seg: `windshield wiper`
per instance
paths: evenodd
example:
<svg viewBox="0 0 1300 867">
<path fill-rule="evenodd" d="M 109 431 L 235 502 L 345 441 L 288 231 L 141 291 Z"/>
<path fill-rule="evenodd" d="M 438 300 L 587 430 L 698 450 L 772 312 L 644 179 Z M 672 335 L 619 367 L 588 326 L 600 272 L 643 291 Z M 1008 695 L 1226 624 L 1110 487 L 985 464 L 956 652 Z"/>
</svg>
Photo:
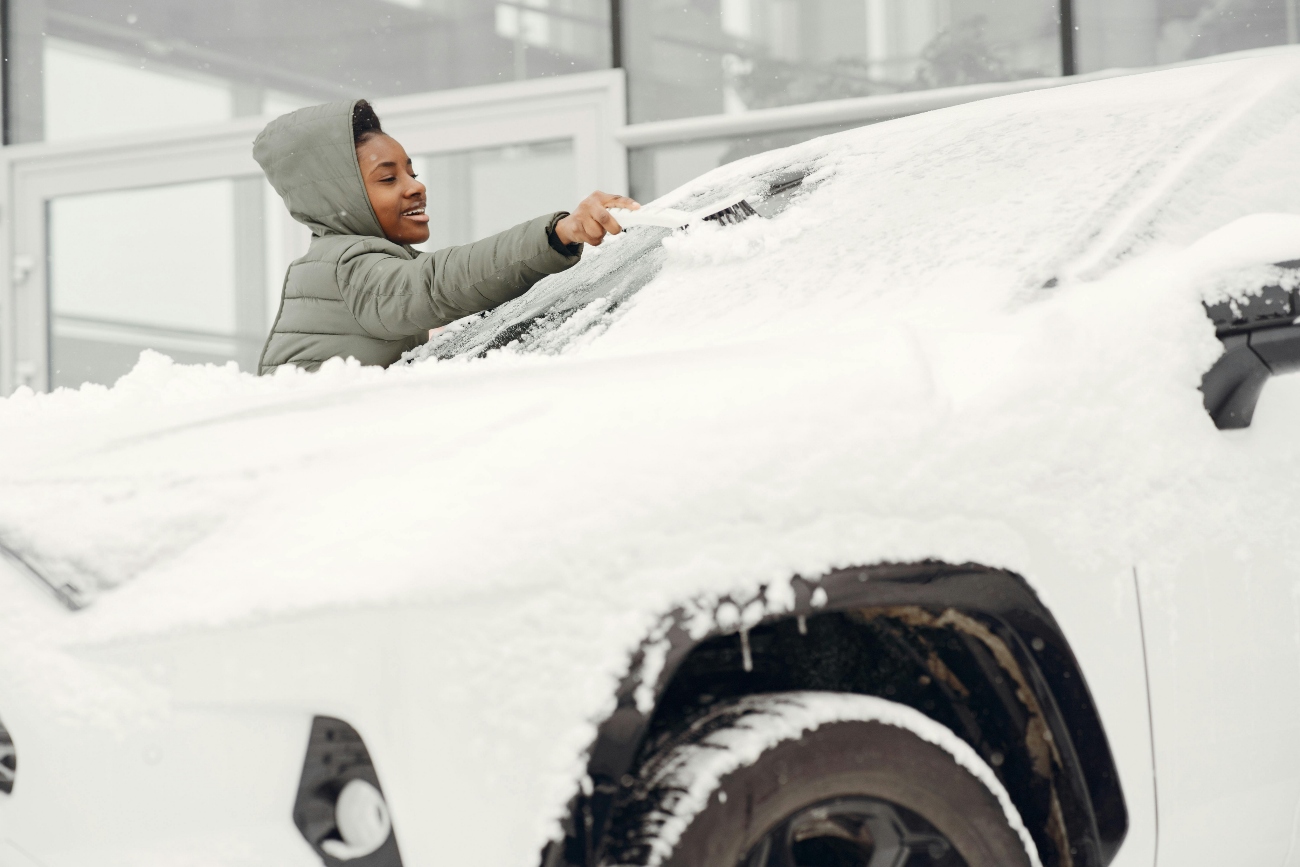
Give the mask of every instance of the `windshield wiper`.
<svg viewBox="0 0 1300 867">
<path fill-rule="evenodd" d="M 49 579 L 23 556 L 0 541 L 0 557 L 12 564 L 17 571 L 25 574 L 51 594 L 66 608 L 71 611 L 76 611 L 84 607 L 88 602 L 78 588 L 66 583 L 59 585 Z"/>
</svg>

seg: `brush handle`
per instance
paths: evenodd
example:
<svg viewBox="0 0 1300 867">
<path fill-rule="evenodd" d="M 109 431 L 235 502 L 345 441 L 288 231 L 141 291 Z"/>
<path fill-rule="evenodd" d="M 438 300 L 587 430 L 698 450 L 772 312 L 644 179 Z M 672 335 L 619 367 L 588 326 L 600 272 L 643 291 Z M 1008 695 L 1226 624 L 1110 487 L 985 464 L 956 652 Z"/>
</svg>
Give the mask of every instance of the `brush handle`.
<svg viewBox="0 0 1300 867">
<path fill-rule="evenodd" d="M 673 229 L 682 227 L 690 223 L 693 219 L 691 213 L 669 208 L 657 208 L 647 207 L 635 211 L 612 207 L 609 211 L 623 229 L 641 226 L 652 226 Z"/>
</svg>

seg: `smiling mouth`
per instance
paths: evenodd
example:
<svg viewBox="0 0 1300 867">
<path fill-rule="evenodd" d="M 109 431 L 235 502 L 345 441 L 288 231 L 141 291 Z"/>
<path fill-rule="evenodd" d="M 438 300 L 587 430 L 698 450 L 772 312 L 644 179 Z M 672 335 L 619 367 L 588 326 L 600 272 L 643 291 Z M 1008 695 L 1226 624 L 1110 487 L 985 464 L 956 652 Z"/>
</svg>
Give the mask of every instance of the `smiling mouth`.
<svg viewBox="0 0 1300 867">
<path fill-rule="evenodd" d="M 403 212 L 402 212 L 401 216 L 407 217 L 414 216 L 421 216 L 425 215 L 426 205 L 420 205 L 416 207 Z"/>
</svg>

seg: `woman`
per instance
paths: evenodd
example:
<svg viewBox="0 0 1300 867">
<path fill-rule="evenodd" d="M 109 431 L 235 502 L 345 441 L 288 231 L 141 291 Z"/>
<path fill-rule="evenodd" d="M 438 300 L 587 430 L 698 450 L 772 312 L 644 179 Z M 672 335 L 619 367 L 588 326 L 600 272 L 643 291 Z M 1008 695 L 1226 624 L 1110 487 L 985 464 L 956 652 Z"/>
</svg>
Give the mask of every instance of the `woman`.
<svg viewBox="0 0 1300 867">
<path fill-rule="evenodd" d="M 358 100 L 304 108 L 273 120 L 255 139 L 253 154 L 294 218 L 312 228 L 313 238 L 307 254 L 288 266 L 280 308 L 261 355 L 259 373 L 267 373 L 286 363 L 314 370 L 331 357 L 352 357 L 364 364 L 387 366 L 427 339 L 429 330 L 520 296 L 544 276 L 568 269 L 579 260 L 583 243 L 598 245 L 606 235 L 622 231 L 607 207 L 639 208 L 637 202 L 596 191 L 581 202 L 576 211 L 547 214 L 472 244 L 422 254 L 409 246 L 429 239 L 425 186 L 416 179 L 410 158 L 400 144 L 383 132 L 379 119 L 366 101 Z"/>
</svg>

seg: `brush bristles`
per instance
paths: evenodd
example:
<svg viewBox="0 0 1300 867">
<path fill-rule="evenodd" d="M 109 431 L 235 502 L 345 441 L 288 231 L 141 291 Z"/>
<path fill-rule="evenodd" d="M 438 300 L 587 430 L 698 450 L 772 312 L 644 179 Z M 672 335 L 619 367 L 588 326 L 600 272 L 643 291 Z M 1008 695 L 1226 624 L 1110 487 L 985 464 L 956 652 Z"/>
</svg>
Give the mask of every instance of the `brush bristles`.
<svg viewBox="0 0 1300 867">
<path fill-rule="evenodd" d="M 704 218 L 707 221 L 716 221 L 723 225 L 730 225 L 738 223 L 758 214 L 747 201 L 743 200 L 723 210 Z"/>
</svg>

